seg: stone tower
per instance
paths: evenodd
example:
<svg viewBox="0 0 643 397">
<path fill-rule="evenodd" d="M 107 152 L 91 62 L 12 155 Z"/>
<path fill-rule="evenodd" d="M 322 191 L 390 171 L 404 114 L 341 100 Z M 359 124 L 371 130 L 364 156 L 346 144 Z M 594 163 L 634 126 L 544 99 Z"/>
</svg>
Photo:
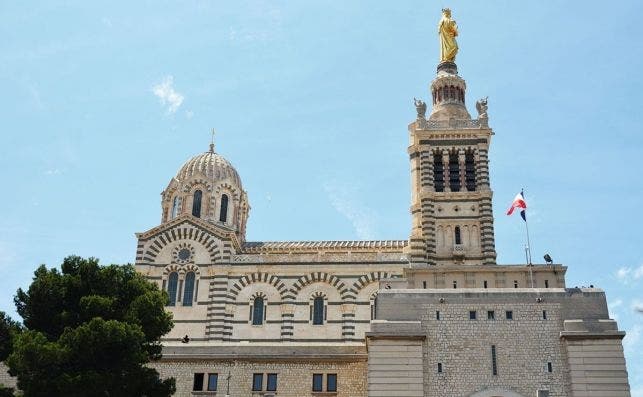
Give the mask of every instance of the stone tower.
<svg viewBox="0 0 643 397">
<path fill-rule="evenodd" d="M 441 62 L 437 68 L 437 75 L 431 84 L 432 110 L 428 119 L 424 116 L 425 104 L 416 102 L 419 117 L 409 125 L 410 143 L 408 150 L 411 164 L 412 212 L 412 225 L 409 254 L 413 268 L 428 265 L 496 265 L 492 209 L 492 194 L 489 178 L 488 151 L 493 131 L 489 128 L 486 110 L 486 100 L 479 101 L 476 106 L 479 114 L 477 119 L 472 119 L 465 105 L 466 83 L 458 74 L 455 62 Z"/>
</svg>

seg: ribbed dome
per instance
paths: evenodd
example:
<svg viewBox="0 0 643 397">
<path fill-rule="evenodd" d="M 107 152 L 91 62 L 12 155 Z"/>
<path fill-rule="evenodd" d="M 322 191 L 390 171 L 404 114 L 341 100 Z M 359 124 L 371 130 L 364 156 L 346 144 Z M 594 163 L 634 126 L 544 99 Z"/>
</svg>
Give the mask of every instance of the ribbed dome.
<svg viewBox="0 0 643 397">
<path fill-rule="evenodd" d="M 235 169 L 225 158 L 211 150 L 210 151 L 197 155 L 186 161 L 177 173 L 176 178 L 179 181 L 185 181 L 194 176 L 200 175 L 212 180 L 221 180 L 227 178 L 232 179 L 239 188 L 242 188 L 240 177 Z"/>
<path fill-rule="evenodd" d="M 245 230 L 250 208 L 247 195 L 243 189 L 240 177 L 234 167 L 223 157 L 214 151 L 214 145 L 211 143 L 209 151 L 197 155 L 191 158 L 182 165 L 175 177 L 171 179 L 165 190 L 161 194 L 162 222 L 168 222 L 179 216 L 188 215 L 205 220 L 221 227 L 234 230 L 240 241 L 245 241 Z"/>
</svg>

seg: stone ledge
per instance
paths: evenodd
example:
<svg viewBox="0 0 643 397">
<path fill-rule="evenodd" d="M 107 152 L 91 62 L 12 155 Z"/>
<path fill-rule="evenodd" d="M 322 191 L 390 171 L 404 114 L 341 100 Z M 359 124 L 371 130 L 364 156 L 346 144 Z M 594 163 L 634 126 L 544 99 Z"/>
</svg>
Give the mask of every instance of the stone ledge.
<svg viewBox="0 0 643 397">
<path fill-rule="evenodd" d="M 576 331 L 560 331 L 560 338 L 570 340 L 598 339 L 618 339 L 620 340 L 624 338 L 626 334 L 624 331 L 614 331 L 598 332 Z"/>
</svg>

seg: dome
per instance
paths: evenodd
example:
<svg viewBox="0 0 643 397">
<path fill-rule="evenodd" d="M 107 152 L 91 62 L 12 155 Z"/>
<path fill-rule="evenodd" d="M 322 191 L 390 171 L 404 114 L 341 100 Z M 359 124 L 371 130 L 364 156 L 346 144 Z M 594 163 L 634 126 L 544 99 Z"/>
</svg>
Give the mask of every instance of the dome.
<svg viewBox="0 0 643 397">
<path fill-rule="evenodd" d="M 222 156 L 215 152 L 211 144 L 211 149 L 204 153 L 197 155 L 186 161 L 177 173 L 175 177 L 178 181 L 186 181 L 193 177 L 198 176 L 204 177 L 210 180 L 219 180 L 230 179 L 237 187 L 242 188 L 241 180 L 235 168 Z"/>
<path fill-rule="evenodd" d="M 182 215 L 191 215 L 235 232 L 241 241 L 245 241 L 245 227 L 250 207 L 248 203 L 247 193 L 243 190 L 241 180 L 237 172 L 230 162 L 214 151 L 214 145 L 210 144 L 210 151 L 196 155 L 184 163 L 162 193 L 162 223 L 168 222 Z"/>
</svg>

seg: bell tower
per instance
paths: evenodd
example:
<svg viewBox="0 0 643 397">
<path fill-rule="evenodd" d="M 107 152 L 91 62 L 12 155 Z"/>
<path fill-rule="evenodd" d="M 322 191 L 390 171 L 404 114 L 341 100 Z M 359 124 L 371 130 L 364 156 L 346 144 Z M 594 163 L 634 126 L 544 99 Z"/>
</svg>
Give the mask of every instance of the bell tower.
<svg viewBox="0 0 643 397">
<path fill-rule="evenodd" d="M 487 103 L 485 98 L 476 103 L 478 118 L 472 119 L 466 107 L 466 83 L 459 75 L 455 64 L 457 27 L 445 10 L 439 26 L 442 59 L 437 68 L 437 74 L 430 86 L 432 107 L 430 115 L 426 118 L 426 103 L 416 99 L 417 119 L 409 125 L 410 145 L 408 149 L 411 165 L 411 204 L 412 224 L 409 258 L 414 268 L 429 265 L 496 265 L 492 207 L 492 192 L 490 187 L 488 152 L 493 132 L 488 126 Z"/>
</svg>

